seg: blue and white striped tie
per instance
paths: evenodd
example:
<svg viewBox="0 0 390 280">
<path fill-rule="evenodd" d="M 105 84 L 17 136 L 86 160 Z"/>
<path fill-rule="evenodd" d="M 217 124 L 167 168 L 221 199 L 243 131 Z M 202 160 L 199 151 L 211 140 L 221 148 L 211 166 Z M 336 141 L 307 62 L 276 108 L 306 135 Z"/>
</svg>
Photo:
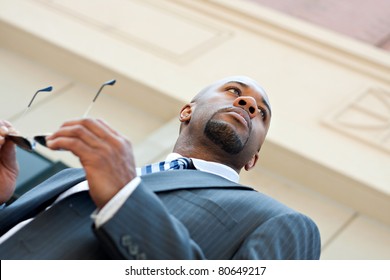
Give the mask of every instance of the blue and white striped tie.
<svg viewBox="0 0 390 280">
<path fill-rule="evenodd" d="M 141 175 L 149 174 L 157 172 L 172 170 L 194 169 L 195 169 L 191 160 L 192 159 L 182 157 L 171 161 L 164 161 L 144 166 L 141 169 Z"/>
</svg>

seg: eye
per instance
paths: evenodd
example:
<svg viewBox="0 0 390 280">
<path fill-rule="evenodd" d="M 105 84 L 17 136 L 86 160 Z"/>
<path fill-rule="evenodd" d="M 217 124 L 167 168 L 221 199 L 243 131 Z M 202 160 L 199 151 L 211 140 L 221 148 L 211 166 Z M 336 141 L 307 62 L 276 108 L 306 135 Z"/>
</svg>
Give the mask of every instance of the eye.
<svg viewBox="0 0 390 280">
<path fill-rule="evenodd" d="M 263 120 L 265 120 L 267 116 L 267 112 L 263 109 L 260 107 L 258 107 L 259 114 Z"/>
<path fill-rule="evenodd" d="M 241 91 L 240 89 L 235 87 L 230 87 L 232 88 L 229 88 L 226 90 L 238 96 L 241 96 Z"/>
</svg>

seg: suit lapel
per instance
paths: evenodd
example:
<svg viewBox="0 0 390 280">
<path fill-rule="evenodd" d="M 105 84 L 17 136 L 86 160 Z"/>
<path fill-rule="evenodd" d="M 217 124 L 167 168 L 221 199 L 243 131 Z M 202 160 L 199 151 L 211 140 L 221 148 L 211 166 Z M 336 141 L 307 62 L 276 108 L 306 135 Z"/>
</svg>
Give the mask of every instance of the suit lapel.
<svg viewBox="0 0 390 280">
<path fill-rule="evenodd" d="M 156 173 L 145 175 L 141 177 L 146 186 L 150 189 L 155 192 L 161 192 L 185 189 L 214 188 L 231 188 L 253 190 L 253 188 L 241 185 L 228 180 L 222 177 L 209 173 L 196 170 L 176 170 L 174 171 L 158 172 Z"/>
<path fill-rule="evenodd" d="M 0 212 L 0 234 L 2 234 L 8 230 L 10 226 L 20 221 L 34 216 L 48 206 L 48 203 L 52 202 L 57 196 L 71 187 L 85 179 L 85 175 L 83 169 L 66 169 L 37 186 L 22 196 L 20 198 Z"/>
</svg>

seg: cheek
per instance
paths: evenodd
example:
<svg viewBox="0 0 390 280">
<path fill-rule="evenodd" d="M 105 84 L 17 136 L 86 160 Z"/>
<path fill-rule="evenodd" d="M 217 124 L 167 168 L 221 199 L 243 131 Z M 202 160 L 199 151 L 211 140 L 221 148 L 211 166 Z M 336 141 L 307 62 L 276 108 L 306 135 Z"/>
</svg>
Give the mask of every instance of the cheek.
<svg viewBox="0 0 390 280">
<path fill-rule="evenodd" d="M 198 121 L 202 123 L 206 122 L 213 117 L 216 111 L 217 110 L 210 105 L 204 105 L 202 108 L 193 112 L 192 116 L 198 123 Z"/>
<path fill-rule="evenodd" d="M 204 129 L 211 116 L 210 113 L 210 111 L 203 110 L 199 110 L 195 112 L 194 111 L 191 117 L 190 124 L 190 126 L 195 130 L 199 132 L 197 133 L 202 133 L 202 132 Z"/>
<path fill-rule="evenodd" d="M 265 139 L 266 134 L 266 130 L 263 124 L 256 124 L 258 125 L 253 125 L 252 130 L 251 137 L 251 143 L 259 149 L 263 143 Z"/>
</svg>

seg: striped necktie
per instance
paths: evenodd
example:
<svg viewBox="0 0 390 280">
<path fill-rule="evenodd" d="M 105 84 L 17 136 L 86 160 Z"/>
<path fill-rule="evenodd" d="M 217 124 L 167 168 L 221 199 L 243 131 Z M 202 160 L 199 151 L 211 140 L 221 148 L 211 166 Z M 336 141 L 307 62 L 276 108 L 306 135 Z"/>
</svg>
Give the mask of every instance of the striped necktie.
<svg viewBox="0 0 390 280">
<path fill-rule="evenodd" d="M 182 157 L 171 161 L 164 161 L 144 166 L 141 169 L 141 175 L 143 175 L 164 171 L 173 170 L 194 169 L 195 169 L 191 159 Z"/>
</svg>

